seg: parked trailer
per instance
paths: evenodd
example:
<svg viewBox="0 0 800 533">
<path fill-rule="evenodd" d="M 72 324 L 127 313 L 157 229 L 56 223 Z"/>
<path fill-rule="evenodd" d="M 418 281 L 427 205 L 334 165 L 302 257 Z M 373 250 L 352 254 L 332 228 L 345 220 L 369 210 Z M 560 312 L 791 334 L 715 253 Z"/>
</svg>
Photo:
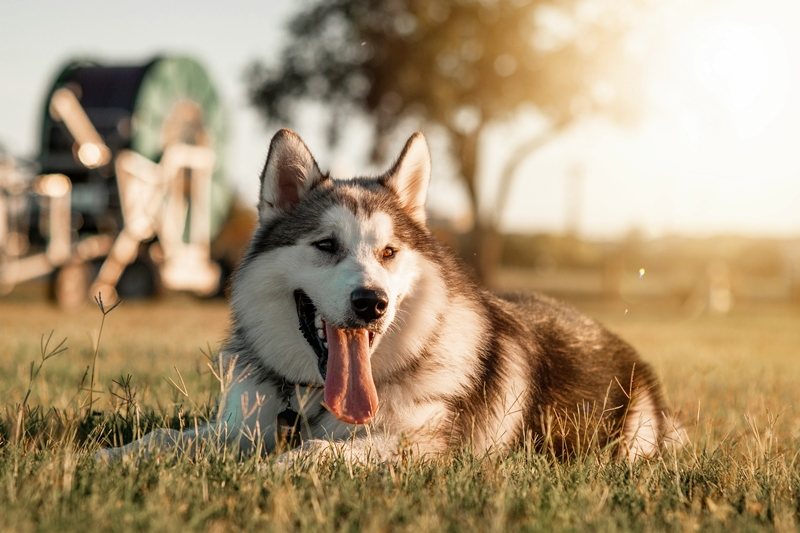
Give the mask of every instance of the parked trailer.
<svg viewBox="0 0 800 533">
<path fill-rule="evenodd" d="M 211 257 L 211 241 L 220 231 L 230 211 L 232 195 L 225 173 L 226 120 L 222 104 L 206 72 L 196 61 L 183 57 L 160 57 L 143 65 L 113 66 L 84 61 L 71 62 L 60 73 L 47 96 L 42 126 L 41 147 L 38 159 L 40 174 L 21 187 L 18 171 L 0 171 L 0 291 L 8 291 L 18 283 L 51 274 L 55 299 L 64 307 L 73 307 L 100 292 L 108 302 L 119 296 L 148 296 L 159 286 L 206 295 L 219 291 L 223 271 Z"/>
</svg>

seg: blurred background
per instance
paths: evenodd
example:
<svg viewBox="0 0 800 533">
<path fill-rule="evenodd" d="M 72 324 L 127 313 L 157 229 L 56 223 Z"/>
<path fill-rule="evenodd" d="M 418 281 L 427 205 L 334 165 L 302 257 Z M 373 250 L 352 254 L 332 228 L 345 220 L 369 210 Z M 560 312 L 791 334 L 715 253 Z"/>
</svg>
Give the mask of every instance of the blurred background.
<svg viewBox="0 0 800 533">
<path fill-rule="evenodd" d="M 258 178 L 272 133 L 285 126 L 297 130 L 319 162 L 336 177 L 383 172 L 414 130 L 424 130 L 432 147 L 434 173 L 428 205 L 432 228 L 458 252 L 483 282 L 501 292 L 539 290 L 575 301 L 602 301 L 623 313 L 646 302 L 668 302 L 690 315 L 723 314 L 746 302 L 800 303 L 800 161 L 794 150 L 800 139 L 800 4 L 791 0 L 670 1 L 626 0 L 368 0 L 227 2 L 76 2 L 2 2 L 0 10 L 0 281 L 0 298 L 49 297 L 65 308 L 76 308 L 98 291 L 130 300 L 183 291 L 206 297 L 221 294 L 254 226 Z"/>
</svg>

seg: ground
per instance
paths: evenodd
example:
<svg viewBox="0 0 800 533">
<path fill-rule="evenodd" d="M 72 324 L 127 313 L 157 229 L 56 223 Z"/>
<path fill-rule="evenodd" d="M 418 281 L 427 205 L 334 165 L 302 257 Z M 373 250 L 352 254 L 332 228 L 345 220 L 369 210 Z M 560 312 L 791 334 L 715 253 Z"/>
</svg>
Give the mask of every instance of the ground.
<svg viewBox="0 0 800 533">
<path fill-rule="evenodd" d="M 45 303 L 36 291 L 20 291 L 0 301 L 0 398 L 3 407 L 0 449 L 0 527 L 3 531 L 290 531 L 585 531 L 798 530 L 800 508 L 800 308 L 783 305 L 742 304 L 729 315 L 689 317 L 678 307 L 654 302 L 577 304 L 635 346 L 658 371 L 669 400 L 687 429 L 689 441 L 680 451 L 633 464 L 614 460 L 601 450 L 563 463 L 525 449 L 486 459 L 462 453 L 434 461 L 411 458 L 396 464 L 354 465 L 338 458 L 318 466 L 299 464 L 287 470 L 274 469 L 270 458 L 239 461 L 231 457 L 202 458 L 195 463 L 179 457 L 154 458 L 108 466 L 97 464 L 85 453 L 104 439 L 127 438 L 154 425 L 192 423 L 193 416 L 210 414 L 220 387 L 208 364 L 224 338 L 229 318 L 224 301 L 174 297 L 150 303 L 126 302 L 106 316 L 95 365 L 94 415 L 87 409 L 91 370 L 102 314 L 95 306 L 66 314 Z M 53 331 L 48 351 L 66 337 L 68 350 L 41 363 L 41 339 Z"/>
</svg>

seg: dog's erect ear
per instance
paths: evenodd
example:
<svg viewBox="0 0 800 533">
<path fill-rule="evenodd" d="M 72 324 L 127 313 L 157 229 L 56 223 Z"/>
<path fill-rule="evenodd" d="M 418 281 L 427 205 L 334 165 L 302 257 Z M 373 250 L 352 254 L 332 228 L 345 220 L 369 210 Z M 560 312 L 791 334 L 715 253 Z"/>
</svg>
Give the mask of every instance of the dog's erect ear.
<svg viewBox="0 0 800 533">
<path fill-rule="evenodd" d="M 431 161 L 429 148 L 424 136 L 421 132 L 417 132 L 409 138 L 397 161 L 389 172 L 380 179 L 381 183 L 393 191 L 400 198 L 401 206 L 418 222 L 424 225 L 426 220 L 425 204 L 431 172 Z"/>
<path fill-rule="evenodd" d="M 261 175 L 261 188 L 258 209 L 260 222 L 264 222 L 289 209 L 295 205 L 305 193 L 309 191 L 315 184 L 328 178 L 322 174 L 309 150 L 297 134 L 287 129 L 281 129 L 272 139 L 264 168 Z"/>
</svg>

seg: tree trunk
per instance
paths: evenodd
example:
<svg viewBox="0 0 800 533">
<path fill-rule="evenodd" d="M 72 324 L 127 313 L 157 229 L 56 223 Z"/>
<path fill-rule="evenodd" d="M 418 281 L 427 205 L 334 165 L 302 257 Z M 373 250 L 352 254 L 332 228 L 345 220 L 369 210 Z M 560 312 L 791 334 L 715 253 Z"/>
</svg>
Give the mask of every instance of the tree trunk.
<svg viewBox="0 0 800 533">
<path fill-rule="evenodd" d="M 556 124 L 549 130 L 536 137 L 528 140 L 518 147 L 504 165 L 500 178 L 495 204 L 489 216 L 489 220 L 481 225 L 478 245 L 479 269 L 481 280 L 490 285 L 494 282 L 502 255 L 502 236 L 499 230 L 503 215 L 506 209 L 515 176 L 519 168 L 526 159 L 542 147 L 558 136 L 563 130 L 566 124 L 562 122 Z"/>
<path fill-rule="evenodd" d="M 461 249 L 460 254 L 473 271 L 478 280 L 485 283 L 489 281 L 484 272 L 485 267 L 483 258 L 487 239 L 486 235 L 487 231 L 486 222 L 480 214 L 480 205 L 478 197 L 477 170 L 478 142 L 482 128 L 478 127 L 472 132 L 465 134 L 453 133 L 453 137 L 462 177 L 466 186 L 473 218 L 473 227 L 467 237 L 467 241 Z"/>
<path fill-rule="evenodd" d="M 517 148 L 503 167 L 495 204 L 487 217 L 481 216 L 477 190 L 477 182 L 478 142 L 482 127 L 469 134 L 453 133 L 456 144 L 455 150 L 458 157 L 462 174 L 470 200 L 474 223 L 473 228 L 468 237 L 467 246 L 461 252 L 467 262 L 473 269 L 478 280 L 487 285 L 491 286 L 495 278 L 502 254 L 502 236 L 499 231 L 500 220 L 506 208 L 514 178 L 518 169 L 527 158 L 562 132 L 567 123 L 560 121 L 541 135 L 528 140 Z"/>
<path fill-rule="evenodd" d="M 474 132 L 466 134 L 454 133 L 453 137 L 456 143 L 455 150 L 459 162 L 460 170 L 466 186 L 473 214 L 477 220 L 478 207 L 476 175 L 477 167 L 477 156 L 478 140 L 481 128 L 477 128 Z"/>
</svg>

